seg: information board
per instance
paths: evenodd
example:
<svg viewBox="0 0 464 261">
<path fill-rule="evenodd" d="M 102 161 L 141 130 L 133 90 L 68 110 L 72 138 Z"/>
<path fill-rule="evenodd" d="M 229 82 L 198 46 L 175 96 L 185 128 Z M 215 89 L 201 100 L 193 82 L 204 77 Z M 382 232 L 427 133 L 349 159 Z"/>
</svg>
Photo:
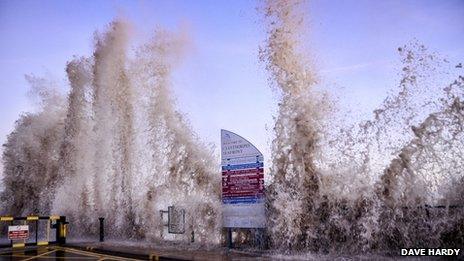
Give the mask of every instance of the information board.
<svg viewBox="0 0 464 261">
<path fill-rule="evenodd" d="M 248 228 L 260 228 L 265 227 L 264 194 L 264 166 L 262 153 L 248 141 L 242 137 L 232 132 L 225 130 L 221 130 L 221 146 L 222 188 L 223 216 L 223 227 Z"/>
<path fill-rule="evenodd" d="M 8 239 L 13 240 L 17 240 L 28 239 L 29 235 L 29 229 L 28 225 L 17 225 L 15 226 L 8 226 Z"/>
</svg>

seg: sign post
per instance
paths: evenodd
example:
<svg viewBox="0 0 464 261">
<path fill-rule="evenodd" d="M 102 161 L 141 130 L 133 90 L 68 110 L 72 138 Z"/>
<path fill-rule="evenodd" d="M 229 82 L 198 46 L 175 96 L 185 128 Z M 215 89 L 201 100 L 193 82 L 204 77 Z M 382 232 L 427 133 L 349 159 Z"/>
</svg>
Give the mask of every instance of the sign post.
<svg viewBox="0 0 464 261">
<path fill-rule="evenodd" d="M 262 153 L 252 144 L 242 137 L 232 132 L 225 130 L 221 130 L 221 156 L 222 178 L 223 227 L 228 228 L 229 233 L 228 238 L 231 242 L 231 228 L 265 228 L 264 187 L 264 161 Z"/>
</svg>

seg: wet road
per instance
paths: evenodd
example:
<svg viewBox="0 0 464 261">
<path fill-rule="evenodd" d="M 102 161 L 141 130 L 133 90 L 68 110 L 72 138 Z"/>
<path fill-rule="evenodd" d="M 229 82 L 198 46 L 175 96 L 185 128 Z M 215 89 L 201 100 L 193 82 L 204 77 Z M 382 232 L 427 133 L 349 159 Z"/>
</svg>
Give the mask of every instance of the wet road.
<svg viewBox="0 0 464 261">
<path fill-rule="evenodd" d="M 108 261 L 112 260 L 116 261 L 123 260 L 141 260 L 139 259 L 135 259 L 125 258 L 114 256 L 84 251 L 79 250 L 70 248 L 62 247 L 40 247 L 32 249 L 20 249 L 0 252 L 0 260 L 3 261 L 12 260 L 16 261 L 37 260 L 49 261 L 54 260 L 102 260 Z"/>
</svg>

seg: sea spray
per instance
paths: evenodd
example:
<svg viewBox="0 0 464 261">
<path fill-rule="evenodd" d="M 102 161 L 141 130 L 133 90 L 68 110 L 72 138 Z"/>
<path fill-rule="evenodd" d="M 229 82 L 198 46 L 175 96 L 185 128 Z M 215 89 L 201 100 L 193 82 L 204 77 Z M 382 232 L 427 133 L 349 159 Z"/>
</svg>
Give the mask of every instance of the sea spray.
<svg viewBox="0 0 464 261">
<path fill-rule="evenodd" d="M 276 136 L 272 145 L 273 149 L 271 173 L 273 174 L 273 182 L 268 189 L 267 197 L 268 201 L 269 222 L 268 226 L 272 240 L 275 245 L 285 249 L 291 248 L 300 249 L 306 249 L 311 240 L 317 237 L 314 230 L 315 223 L 315 210 L 319 202 L 321 181 L 316 169 L 314 159 L 318 134 L 319 121 L 323 108 L 319 107 L 322 103 L 313 90 L 317 78 L 299 52 L 298 37 L 303 28 L 303 14 L 300 10 L 302 4 L 298 1 L 267 1 L 263 7 L 268 28 L 268 36 L 265 46 L 261 52 L 261 60 L 265 62 L 267 70 L 271 73 L 271 81 L 276 85 L 282 96 L 279 105 L 279 109 L 274 130 Z"/>
<path fill-rule="evenodd" d="M 97 202 L 102 203 L 96 207 L 108 206 L 103 212 L 109 223 L 114 223 L 114 234 L 131 235 L 134 225 L 134 217 L 132 201 L 131 185 L 133 173 L 133 113 L 133 102 L 132 87 L 128 79 L 126 70 L 127 62 L 127 53 L 129 37 L 129 25 L 123 21 L 114 21 L 108 31 L 96 37 L 96 42 L 94 56 L 95 62 L 94 69 L 93 88 L 96 139 L 97 143 L 106 139 L 108 143 L 97 146 L 95 168 L 96 181 L 93 188 L 97 197 Z M 99 155 L 111 158 L 109 162 L 102 161 Z M 108 133 L 113 133 L 109 138 Z"/>
<path fill-rule="evenodd" d="M 462 245 L 464 232 L 462 229 L 464 201 L 462 197 L 462 191 L 456 187 L 461 184 L 464 176 L 462 172 L 464 155 L 464 133 L 462 127 L 464 123 L 464 79 L 461 75 L 455 81 L 443 89 L 445 96 L 439 100 L 440 110 L 431 114 L 420 124 L 411 128 L 415 137 L 401 149 L 398 156 L 394 158 L 384 172 L 377 184 L 377 193 L 382 204 L 382 215 L 379 221 L 380 228 L 379 233 L 380 237 L 379 244 L 381 248 L 407 247 L 416 247 L 419 242 L 424 245 L 455 247 Z"/>
<path fill-rule="evenodd" d="M 134 220 L 127 215 L 132 206 L 125 201 L 131 200 L 131 195 L 126 191 L 131 189 L 125 184 L 131 175 L 130 146 L 132 123 L 129 115 L 133 113 L 130 108 L 131 98 L 128 83 L 125 76 L 126 50 L 128 46 L 127 24 L 122 21 L 115 21 L 110 26 L 107 32 L 95 35 L 95 50 L 93 58 L 88 60 L 90 64 L 76 62 L 68 64 L 68 75 L 71 85 L 71 90 L 68 100 L 68 113 L 66 122 L 62 156 L 63 168 L 61 180 L 64 184 L 58 191 L 54 206 L 54 211 L 69 216 L 71 221 L 81 222 L 81 215 L 87 214 L 95 217 L 105 217 L 108 223 L 112 224 L 108 230 L 109 235 L 133 235 L 122 229 L 132 227 L 128 224 Z M 94 121 L 84 125 L 83 117 L 73 111 L 85 113 L 85 102 L 91 104 L 91 110 L 86 113 Z M 86 101 L 85 86 L 90 84 L 91 100 Z M 89 233 L 88 229 L 76 225 L 76 232 L 84 234 Z M 74 132 L 88 132 L 82 137 L 78 137 L 71 132 L 75 127 L 80 128 Z M 73 170 L 72 165 L 82 165 L 77 176 Z M 76 154 L 85 154 L 87 158 L 76 158 Z M 89 146 L 85 146 L 85 142 L 90 142 Z M 85 219 L 92 218 L 85 215 Z M 93 222 L 87 222 L 88 226 Z"/>
<path fill-rule="evenodd" d="M 178 63 L 182 55 L 188 49 L 188 36 L 184 33 L 174 34 L 160 29 L 150 42 L 136 50 L 136 62 L 131 65 L 133 81 L 138 83 L 138 91 L 144 94 L 144 99 L 141 99 L 143 114 L 141 121 L 145 122 L 145 127 L 148 131 L 142 136 L 145 140 L 145 144 L 140 143 L 141 153 L 145 152 L 145 160 L 152 163 L 149 168 L 154 175 L 147 180 L 139 180 L 145 189 L 137 191 L 143 203 L 140 207 L 148 206 L 152 209 L 165 210 L 172 204 L 180 208 L 186 209 L 186 230 L 189 235 L 193 232 L 197 241 L 214 245 L 220 241 L 221 216 L 220 209 L 220 182 L 211 153 L 205 150 L 203 145 L 192 131 L 181 113 L 175 110 L 174 101 L 170 89 L 170 76 L 173 69 Z M 154 215 L 150 211 L 138 212 L 153 218 L 143 218 L 149 222 L 145 225 L 160 227 L 163 222 L 158 215 Z M 150 237 L 154 239 L 160 239 L 160 234 L 150 232 Z"/>
<path fill-rule="evenodd" d="M 213 161 L 212 153 L 195 135 L 181 113 L 176 110 L 170 83 L 171 72 L 181 59 L 181 53 L 186 43 L 182 36 L 159 30 L 149 42 L 136 50 L 134 56 L 129 53 L 130 26 L 124 20 L 115 20 L 106 31 L 95 35 L 95 51 L 91 58 L 76 58 L 67 64 L 67 73 L 71 89 L 67 104 L 61 103 L 51 108 L 52 100 L 44 97 L 44 102 L 48 107 L 36 115 L 31 114 L 22 117 L 13 133 L 9 137 L 4 154 L 6 164 L 4 202 L 2 212 L 9 215 L 56 214 L 68 216 L 71 237 L 85 237 L 94 236 L 97 230 L 97 217 L 104 217 L 107 237 L 117 239 L 131 238 L 161 241 L 190 239 L 191 234 L 195 234 L 195 242 L 213 247 L 220 242 L 220 176 Z M 159 212 L 171 206 L 186 210 L 186 234 L 168 237 Z M 31 180 L 40 182 L 27 183 Z"/>
<path fill-rule="evenodd" d="M 64 129 L 63 128 L 66 111 L 65 106 L 65 100 L 58 90 L 55 82 L 31 75 L 27 75 L 26 79 L 31 86 L 30 96 L 38 106 L 36 112 L 22 114 L 15 124 L 14 131 L 8 135 L 7 141 L 4 145 L 3 157 L 4 165 L 3 177 L 4 189 L 1 194 L 1 215 L 10 215 L 23 216 L 33 214 L 47 215 L 51 208 L 57 181 L 59 166 L 59 153 Z"/>
<path fill-rule="evenodd" d="M 373 183 L 382 175 L 383 171 L 399 152 L 414 136 L 411 126 L 418 125 L 430 114 L 439 110 L 438 100 L 443 94 L 438 87 L 446 83 L 442 76 L 446 67 L 444 58 L 427 50 L 425 46 L 415 40 L 410 43 L 397 49 L 401 59 L 398 86 L 391 89 L 389 94 L 378 108 L 373 111 L 373 118 L 346 126 L 336 121 L 329 115 L 331 123 L 325 131 L 326 138 L 322 155 L 320 168 L 327 170 L 332 175 L 340 173 L 345 178 L 349 175 L 350 179 L 354 179 L 353 186 L 359 190 L 361 185 L 364 189 L 370 190 Z M 336 192 L 338 193 L 346 191 L 342 196 L 349 196 L 351 189 Z"/>
<path fill-rule="evenodd" d="M 91 100 L 89 95 L 91 91 L 93 60 L 88 58 L 80 57 L 73 60 L 67 64 L 66 70 L 70 86 L 70 91 L 68 97 L 68 104 L 64 127 L 64 134 L 60 149 L 60 157 L 59 174 L 56 180 L 59 182 L 54 199 L 53 206 L 54 206 L 53 213 L 60 213 L 66 216 L 75 223 L 81 233 L 89 233 L 96 230 L 92 228 L 93 222 L 88 221 L 94 214 L 93 206 L 94 206 L 91 183 L 93 170 L 93 165 L 88 163 L 94 160 L 93 153 L 88 153 L 93 151 L 93 123 L 91 119 L 92 113 Z"/>
<path fill-rule="evenodd" d="M 269 219 L 268 228 L 272 245 L 283 251 L 307 251 L 349 253 L 372 251 L 394 251 L 400 247 L 439 246 L 446 247 L 459 245 L 462 240 L 462 200 L 458 199 L 460 191 L 448 193 L 463 176 L 459 171 L 463 157 L 462 130 L 462 76 L 449 76 L 450 68 L 442 65 L 449 63 L 416 42 L 398 49 L 403 63 L 399 90 L 388 97 L 374 113 L 375 118 L 347 128 L 323 123 L 332 118 L 327 109 L 332 102 L 323 99 L 315 90 L 314 73 L 305 61 L 305 56 L 297 52 L 302 44 L 298 40 L 302 27 L 302 3 L 298 1 L 267 1 L 264 8 L 268 37 L 261 56 L 271 76 L 271 81 L 282 94 L 274 131 L 272 181 L 267 191 Z M 441 92 L 440 87 L 452 77 L 454 82 Z M 439 204 L 453 200 L 457 205 Z M 327 127 L 340 131 L 327 133 Z"/>
</svg>

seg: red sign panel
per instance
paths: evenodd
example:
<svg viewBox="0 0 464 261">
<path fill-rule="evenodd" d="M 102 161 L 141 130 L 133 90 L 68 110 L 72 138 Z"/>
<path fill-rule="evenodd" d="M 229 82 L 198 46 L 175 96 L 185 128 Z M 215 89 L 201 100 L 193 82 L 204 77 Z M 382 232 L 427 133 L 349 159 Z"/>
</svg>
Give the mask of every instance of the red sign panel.
<svg viewBox="0 0 464 261">
<path fill-rule="evenodd" d="M 223 197 L 231 197 L 262 196 L 264 191 L 264 173 L 263 168 L 257 168 L 251 169 L 229 171 L 227 170 L 222 172 L 222 193 Z"/>
</svg>

